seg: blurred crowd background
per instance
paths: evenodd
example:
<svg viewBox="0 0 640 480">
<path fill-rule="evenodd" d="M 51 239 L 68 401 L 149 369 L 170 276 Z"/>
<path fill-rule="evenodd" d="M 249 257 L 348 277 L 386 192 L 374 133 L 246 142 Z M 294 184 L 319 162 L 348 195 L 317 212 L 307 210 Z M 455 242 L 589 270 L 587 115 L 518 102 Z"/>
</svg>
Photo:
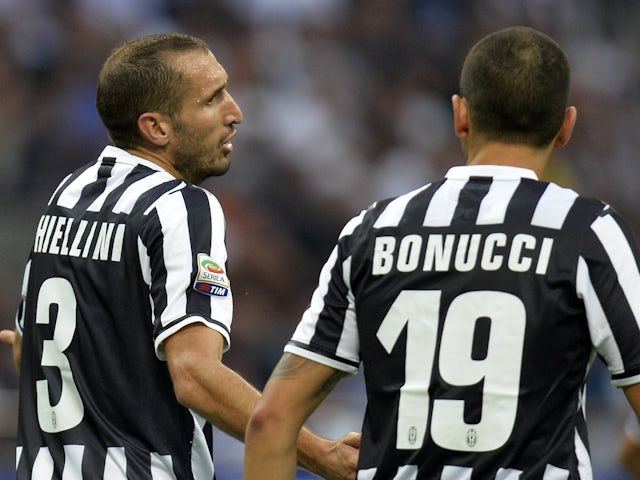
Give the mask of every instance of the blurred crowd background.
<svg viewBox="0 0 640 480">
<path fill-rule="evenodd" d="M 72 169 L 95 159 L 108 140 L 94 107 L 96 75 L 110 50 L 125 39 L 149 33 L 179 31 L 204 38 L 230 75 L 229 90 L 243 110 L 245 121 L 239 128 L 230 171 L 223 177 L 208 180 L 203 186 L 216 194 L 227 213 L 229 268 L 235 294 L 235 320 L 227 362 L 261 389 L 308 301 L 320 269 L 345 221 L 376 199 L 402 193 L 443 175 L 450 166 L 463 162 L 452 128 L 449 97 L 456 92 L 460 66 L 469 47 L 485 34 L 508 25 L 525 24 L 549 33 L 568 50 L 574 73 L 571 101 L 578 108 L 578 124 L 570 145 L 555 154 L 546 179 L 606 201 L 624 214 L 640 233 L 640 95 L 640 2 L 631 0 L 0 0 L 0 328 L 12 328 L 24 264 L 31 246 L 36 221 L 54 186 Z M 627 408 L 621 393 L 610 386 L 607 371 L 597 362 L 590 376 L 587 406 L 596 479 L 624 479 L 615 452 Z M 344 381 L 312 420 L 312 426 L 326 435 L 337 436 L 348 430 L 358 430 L 363 401 L 360 376 Z M 0 478 L 14 478 L 17 378 L 8 348 L 0 350 Z M 238 479 L 242 460 L 241 444 L 221 434 L 216 435 L 218 480 Z"/>
</svg>

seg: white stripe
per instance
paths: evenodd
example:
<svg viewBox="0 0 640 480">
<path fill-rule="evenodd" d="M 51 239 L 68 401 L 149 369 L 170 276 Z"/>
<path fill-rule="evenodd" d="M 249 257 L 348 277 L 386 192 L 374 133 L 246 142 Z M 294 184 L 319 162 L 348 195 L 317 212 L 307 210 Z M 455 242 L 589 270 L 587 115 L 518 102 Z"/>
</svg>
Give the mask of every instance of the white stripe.
<svg viewBox="0 0 640 480">
<path fill-rule="evenodd" d="M 90 183 L 96 181 L 99 168 L 101 165 L 100 161 L 87 169 L 64 189 L 57 201 L 57 205 L 72 209 L 78 201 L 85 186 Z"/>
<path fill-rule="evenodd" d="M 395 475 L 393 480 L 417 480 L 418 468 L 416 465 L 405 465 L 398 468 L 397 474 Z"/>
<path fill-rule="evenodd" d="M 598 297 L 591 282 L 590 276 L 586 262 L 583 257 L 579 257 L 576 272 L 576 293 L 584 302 L 591 341 L 594 347 L 598 352 L 606 361 L 608 368 L 611 373 L 618 373 L 624 371 L 624 365 L 621 354 L 612 332 L 610 326 Z"/>
<path fill-rule="evenodd" d="M 114 206 L 113 211 L 115 213 L 130 213 L 141 195 L 154 187 L 170 180 L 167 174 L 162 172 L 156 172 L 137 181 L 128 186 Z"/>
<path fill-rule="evenodd" d="M 24 334 L 24 322 L 26 313 L 25 310 L 25 306 L 27 298 L 29 278 L 30 277 L 31 261 L 30 259 L 26 264 L 21 288 L 21 292 L 22 308 L 16 311 L 16 315 L 15 322 L 17 331 L 18 331 L 22 337 Z M 19 312 L 22 315 L 18 316 Z"/>
<path fill-rule="evenodd" d="M 143 279 L 148 286 L 150 286 L 151 281 L 150 258 L 146 247 L 139 237 L 138 240 L 138 255 Z"/>
<path fill-rule="evenodd" d="M 569 472 L 568 470 L 556 467 L 550 464 L 548 464 L 545 469 L 543 476 L 543 480 L 569 480 Z"/>
<path fill-rule="evenodd" d="M 640 290 L 640 276 L 633 252 L 618 224 L 610 215 L 596 218 L 591 227 L 602 244 L 616 272 L 618 279 L 620 285 L 630 306 L 637 323 L 640 318 L 640 295 L 637 294 Z"/>
<path fill-rule="evenodd" d="M 150 454 L 150 463 L 152 480 L 177 480 L 173 469 L 172 460 L 170 455 L 161 455 L 155 451 Z"/>
<path fill-rule="evenodd" d="M 471 480 L 472 468 L 456 466 L 444 465 L 440 480 Z"/>
<path fill-rule="evenodd" d="M 187 221 L 188 214 L 183 196 L 178 194 L 164 197 L 164 201 L 156 202 L 156 209 L 162 228 L 164 253 L 163 257 L 166 270 L 166 278 L 165 291 L 167 299 L 167 305 L 161 316 L 161 322 L 164 327 L 174 320 L 185 315 L 187 302 L 185 292 L 191 287 L 190 282 L 192 267 L 192 258 L 191 243 Z"/>
<path fill-rule="evenodd" d="M 82 479 L 82 460 L 85 447 L 82 445 L 64 445 L 65 461 L 62 476 L 62 480 L 75 480 Z"/>
<path fill-rule="evenodd" d="M 342 358 L 345 358 L 354 362 L 359 362 L 359 355 L 360 345 L 355 312 L 355 297 L 351 288 L 350 278 L 352 257 L 349 257 L 343 264 L 343 279 L 348 290 L 347 294 L 348 304 L 346 311 L 340 339 L 336 351 L 336 355 Z"/>
<path fill-rule="evenodd" d="M 450 226 L 456 208 L 458 204 L 460 191 L 463 189 L 468 180 L 457 180 L 447 179 L 436 191 L 430 202 L 426 212 L 423 226 L 439 227 Z"/>
<path fill-rule="evenodd" d="M 539 200 L 532 218 L 531 225 L 536 226 L 555 229 L 561 229 L 564 222 L 569 211 L 575 202 L 578 194 L 571 189 L 563 188 L 550 182 Z"/>
<path fill-rule="evenodd" d="M 16 449 L 16 470 L 17 470 L 21 456 L 23 451 L 23 447 L 21 446 L 17 446 Z"/>
<path fill-rule="evenodd" d="M 640 383 L 640 374 L 625 378 L 624 379 L 620 379 L 612 380 L 612 385 L 619 388 L 624 387 L 638 383 Z"/>
<path fill-rule="evenodd" d="M 191 450 L 191 467 L 194 480 L 211 480 L 214 476 L 214 469 L 206 438 L 202 429 L 205 424 L 205 420 L 199 415 L 192 411 L 191 413 L 194 420 L 194 432 Z"/>
<path fill-rule="evenodd" d="M 125 451 L 124 447 L 108 447 L 106 453 L 105 466 L 103 480 L 126 480 L 126 471 L 127 465 Z"/>
<path fill-rule="evenodd" d="M 210 251 L 215 261 L 221 264 L 226 272 L 227 253 L 225 239 L 225 230 L 226 228 L 224 214 L 220 204 L 215 196 L 205 191 L 209 204 L 211 223 L 211 240 Z M 233 318 L 233 301 L 232 290 L 230 287 L 226 297 L 210 296 L 210 313 L 216 320 L 224 325 L 230 332 Z M 227 332 L 224 336 L 226 340 L 224 347 L 225 353 L 230 347 L 230 338 Z"/>
<path fill-rule="evenodd" d="M 125 165 L 116 164 L 112 169 L 111 175 L 107 180 L 104 191 L 95 199 L 87 209 L 89 211 L 97 212 L 101 209 L 107 197 L 110 193 L 124 182 L 127 176 L 133 169 L 134 165 L 123 164 Z"/>
<path fill-rule="evenodd" d="M 593 475 L 590 456 L 588 451 L 576 429 L 574 438 L 577 461 L 578 461 L 578 470 L 579 478 L 583 480 L 589 480 L 593 479 Z"/>
<path fill-rule="evenodd" d="M 515 469 L 503 468 L 499 468 L 494 480 L 518 480 L 523 472 Z"/>
<path fill-rule="evenodd" d="M 408 202 L 425 189 L 429 187 L 429 184 L 400 196 L 389 203 L 385 209 L 376 221 L 373 227 L 374 228 L 394 227 L 398 225 L 405 211 Z"/>
<path fill-rule="evenodd" d="M 479 225 L 503 224 L 507 209 L 514 193 L 520 183 L 519 181 L 514 181 L 494 180 L 489 190 L 481 202 L 476 223 Z"/>
<path fill-rule="evenodd" d="M 347 373 L 348 374 L 353 375 L 357 373 L 358 369 L 352 365 L 324 356 L 303 348 L 290 344 L 289 344 L 284 347 L 284 351 L 313 361 Z"/>
<path fill-rule="evenodd" d="M 48 447 L 41 447 L 34 461 L 32 472 L 32 479 L 51 479 L 53 475 L 54 469 L 54 462 Z"/>
<path fill-rule="evenodd" d="M 372 480 L 376 474 L 377 470 L 376 468 L 368 468 L 370 469 L 360 470 L 358 471 L 356 480 Z"/>
<path fill-rule="evenodd" d="M 166 201 L 167 196 L 168 196 L 182 189 L 187 185 L 181 182 L 173 188 L 165 193 L 145 210 L 145 212 L 143 212 L 143 215 L 147 215 L 156 208 L 158 203 L 165 201 Z"/>
</svg>

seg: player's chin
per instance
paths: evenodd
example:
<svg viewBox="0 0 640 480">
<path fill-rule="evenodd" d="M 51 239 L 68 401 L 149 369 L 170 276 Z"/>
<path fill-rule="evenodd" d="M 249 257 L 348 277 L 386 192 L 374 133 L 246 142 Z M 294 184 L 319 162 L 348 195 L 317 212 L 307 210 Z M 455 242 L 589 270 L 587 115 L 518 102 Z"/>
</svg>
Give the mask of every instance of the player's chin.
<svg viewBox="0 0 640 480">
<path fill-rule="evenodd" d="M 211 176 L 217 176 L 224 175 L 229 169 L 231 165 L 231 159 L 228 154 L 222 156 L 218 158 L 213 162 L 212 167 L 210 172 Z"/>
</svg>

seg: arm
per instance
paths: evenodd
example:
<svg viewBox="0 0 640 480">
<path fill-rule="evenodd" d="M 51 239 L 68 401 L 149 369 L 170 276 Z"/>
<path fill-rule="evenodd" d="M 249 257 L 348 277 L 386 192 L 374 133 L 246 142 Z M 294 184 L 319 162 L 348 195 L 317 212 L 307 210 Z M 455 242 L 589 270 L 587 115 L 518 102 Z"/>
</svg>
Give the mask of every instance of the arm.
<svg viewBox="0 0 640 480">
<path fill-rule="evenodd" d="M 224 341 L 220 334 L 201 324 L 193 324 L 182 329 L 169 337 L 165 342 L 165 351 L 177 398 L 182 405 L 193 410 L 221 429 L 242 442 L 250 416 L 262 395 L 238 374 L 224 365 L 221 361 Z M 357 452 L 351 445 L 359 443 L 350 434 L 337 441 L 331 441 L 318 436 L 305 429 L 300 436 L 298 447 L 301 466 L 319 475 L 335 480 L 355 478 L 355 460 Z"/>
<path fill-rule="evenodd" d="M 285 353 L 275 369 L 265 388 L 264 396 L 252 415 L 246 432 L 245 480 L 291 480 L 295 479 L 296 459 L 296 444 L 300 430 L 306 420 L 335 386 L 345 373 L 292 354 Z M 352 453 L 352 458 L 347 465 L 354 470 L 353 474 L 345 478 L 355 478 L 356 460 Z M 344 474 L 349 474 L 345 469 Z"/>
<path fill-rule="evenodd" d="M 17 372 L 20 372 L 21 362 L 22 337 L 18 331 L 14 330 L 2 330 L 0 333 L 0 342 L 12 346 L 14 366 L 15 366 Z"/>
<path fill-rule="evenodd" d="M 640 445 L 628 434 L 624 431 L 621 443 L 619 453 L 620 460 L 634 478 L 640 479 Z M 636 414 L 628 420 L 638 422 L 640 417 L 640 384 L 636 384 L 624 388 L 624 392 L 635 413 Z"/>
</svg>

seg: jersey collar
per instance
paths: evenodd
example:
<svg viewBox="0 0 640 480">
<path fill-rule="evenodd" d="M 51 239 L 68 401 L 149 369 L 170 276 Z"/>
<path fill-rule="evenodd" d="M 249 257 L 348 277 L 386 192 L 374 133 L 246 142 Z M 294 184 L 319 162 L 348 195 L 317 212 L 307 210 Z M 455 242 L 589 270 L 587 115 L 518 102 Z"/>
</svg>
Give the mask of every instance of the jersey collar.
<svg viewBox="0 0 640 480">
<path fill-rule="evenodd" d="M 449 169 L 445 178 L 454 179 L 466 179 L 473 176 L 488 177 L 492 177 L 495 179 L 512 179 L 529 178 L 534 180 L 538 180 L 536 173 L 532 170 L 525 168 L 509 166 L 495 165 L 467 165 L 463 166 L 456 166 Z"/>
<path fill-rule="evenodd" d="M 104 157 L 115 157 L 119 163 L 126 163 L 134 165 L 139 164 L 143 165 L 151 169 L 171 175 L 171 174 L 158 165 L 148 160 L 130 153 L 125 150 L 119 148 L 112 145 L 107 145 L 99 156 L 100 159 Z"/>
</svg>

